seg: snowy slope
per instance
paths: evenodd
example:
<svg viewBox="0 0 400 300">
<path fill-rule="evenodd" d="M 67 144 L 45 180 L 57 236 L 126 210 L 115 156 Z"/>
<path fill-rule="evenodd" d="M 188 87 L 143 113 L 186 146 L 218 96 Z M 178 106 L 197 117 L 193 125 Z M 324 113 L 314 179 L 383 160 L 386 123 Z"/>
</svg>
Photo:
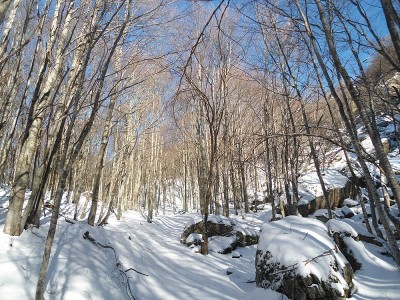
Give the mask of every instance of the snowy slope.
<svg viewBox="0 0 400 300">
<path fill-rule="evenodd" d="M 193 213 L 176 215 L 158 216 L 153 223 L 147 223 L 144 216 L 136 212 L 127 212 L 119 222 L 112 216 L 108 225 L 103 228 L 88 226 L 84 220 L 73 224 L 67 223 L 63 216 L 59 220 L 58 229 L 50 263 L 46 299 L 131 299 L 127 290 L 126 277 L 120 273 L 119 269 L 127 271 L 129 286 L 135 298 L 139 300 L 168 299 L 287 299 L 282 295 L 270 290 L 258 289 L 254 283 L 255 275 L 255 259 L 256 245 L 237 249 L 235 255 L 240 254 L 241 258 L 232 258 L 232 255 L 224 255 L 213 252 L 204 257 L 178 242 L 184 227 L 191 219 L 199 216 Z M 39 229 L 34 228 L 26 231 L 19 237 L 10 237 L 2 232 L 5 218 L 7 203 L 7 193 L 0 189 L 0 300 L 34 299 L 36 283 L 48 227 L 49 215 L 42 219 L 43 226 Z M 356 287 L 354 299 L 400 299 L 400 272 L 394 267 L 391 259 L 381 257 L 376 249 L 368 248 L 370 252 L 362 254 L 366 261 L 366 268 L 357 272 L 355 277 Z M 246 215 L 244 220 L 240 217 L 232 216 L 240 227 L 257 231 L 271 216 L 271 211 L 264 211 Z M 86 231 L 102 245 L 112 246 L 116 252 L 116 257 L 113 250 L 95 245 L 82 237 Z M 72 216 L 73 209 L 71 205 L 64 204 L 62 210 L 64 216 Z M 121 265 L 118 269 L 116 258 Z M 227 276 L 227 270 L 233 274 Z"/>
<path fill-rule="evenodd" d="M 255 269 L 254 262 L 256 245 L 236 250 L 243 256 L 238 258 L 211 252 L 210 256 L 202 256 L 191 249 L 179 243 L 179 238 L 186 223 L 196 215 L 192 214 L 161 216 L 149 225 L 142 215 L 136 212 L 127 212 L 119 222 L 112 216 L 109 224 L 103 228 L 88 226 L 84 221 L 70 224 L 60 217 L 49 270 L 46 299 L 130 299 L 126 286 L 125 279 L 118 270 L 114 253 L 111 249 L 105 249 L 92 243 L 82 237 L 86 231 L 101 244 L 113 246 L 123 270 L 134 269 L 127 272 L 132 293 L 138 299 L 278 299 L 282 299 L 278 293 L 257 288 L 254 283 Z M 34 299 L 35 287 L 48 227 L 48 217 L 43 219 L 44 225 L 39 229 L 34 228 L 26 231 L 19 237 L 10 237 L 2 232 L 4 224 L 6 209 L 0 207 L 0 300 Z M 254 216 L 249 215 L 246 221 L 238 219 L 239 224 L 257 229 L 271 213 L 265 212 Z M 66 215 L 71 215 L 73 211 L 71 206 L 65 205 L 62 212 Z M 233 273 L 228 277 L 227 270 Z M 138 274 L 136 270 L 146 275 Z"/>
</svg>

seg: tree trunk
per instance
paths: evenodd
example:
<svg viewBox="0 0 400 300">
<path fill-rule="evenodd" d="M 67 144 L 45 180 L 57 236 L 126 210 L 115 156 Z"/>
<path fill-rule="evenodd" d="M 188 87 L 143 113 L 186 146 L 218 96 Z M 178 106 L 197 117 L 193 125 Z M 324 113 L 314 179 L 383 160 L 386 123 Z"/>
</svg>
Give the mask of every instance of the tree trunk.
<svg viewBox="0 0 400 300">
<path fill-rule="evenodd" d="M 96 171 L 93 185 L 92 194 L 92 201 L 91 208 L 89 213 L 88 222 L 89 225 L 93 226 L 95 221 L 97 209 L 98 202 L 101 177 L 102 172 L 104 165 L 104 159 L 108 143 L 109 138 L 111 131 L 111 124 L 113 112 L 116 101 L 116 95 L 112 96 L 110 101 L 106 119 L 102 135 L 101 143 L 98 155 L 98 158 L 96 166 Z"/>
</svg>

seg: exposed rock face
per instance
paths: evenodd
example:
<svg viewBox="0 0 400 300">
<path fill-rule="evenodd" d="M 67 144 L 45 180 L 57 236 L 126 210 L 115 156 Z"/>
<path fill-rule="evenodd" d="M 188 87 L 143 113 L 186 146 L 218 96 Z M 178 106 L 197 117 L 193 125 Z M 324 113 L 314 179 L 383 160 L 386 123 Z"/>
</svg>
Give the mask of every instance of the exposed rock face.
<svg viewBox="0 0 400 300">
<path fill-rule="evenodd" d="M 235 223 L 232 219 L 220 216 L 216 216 L 210 215 L 207 222 L 208 237 L 217 236 L 228 236 L 232 234 Z M 187 239 L 191 233 L 196 233 L 201 234 L 203 230 L 203 221 L 200 217 L 199 219 L 193 221 L 185 227 L 184 231 L 181 236 L 180 243 L 186 244 Z"/>
<path fill-rule="evenodd" d="M 316 220 L 290 216 L 279 221 L 267 223 L 263 225 L 256 256 L 256 285 L 263 288 L 270 288 L 284 294 L 292 299 L 301 300 L 314 300 L 345 299 L 350 296 L 352 285 L 353 271 L 351 265 L 337 248 L 334 242 L 329 236 L 327 227 L 322 223 Z"/>
<path fill-rule="evenodd" d="M 328 188 L 328 192 L 330 204 L 331 208 L 339 207 L 342 206 L 344 199 L 349 198 L 355 197 L 356 193 L 356 192 L 355 188 L 350 180 L 347 180 L 347 181 L 344 186 L 340 187 L 337 187 L 329 189 L 329 186 Z M 326 208 L 326 204 L 322 195 L 318 197 L 316 197 L 317 209 L 324 208 Z"/>
<path fill-rule="evenodd" d="M 377 238 L 371 235 L 361 234 L 358 235 L 360 241 L 361 241 L 378 246 L 378 247 L 382 247 L 383 245 L 383 243 L 381 241 L 377 240 Z"/>
<path fill-rule="evenodd" d="M 245 247 L 245 246 L 258 244 L 259 239 L 259 235 L 256 231 L 249 229 L 238 228 L 236 232 L 236 240 L 237 246 L 241 247 Z"/>
<path fill-rule="evenodd" d="M 238 247 L 243 247 L 258 244 L 259 236 L 258 232 L 250 228 L 245 228 L 236 225 L 232 219 L 219 216 L 210 215 L 207 224 L 209 243 L 209 248 L 214 251 L 222 254 L 226 254 L 232 252 Z M 203 222 L 201 218 L 197 218 L 196 220 L 192 220 L 185 228 L 181 236 L 180 242 L 188 246 L 199 245 L 201 241 L 201 235 L 203 228 Z"/>
<path fill-rule="evenodd" d="M 323 174 L 324 181 L 328 194 L 328 199 L 330 203 L 330 207 L 333 208 L 342 206 L 344 199 L 354 197 L 356 193 L 356 190 L 351 180 L 350 180 L 338 171 L 334 170 L 325 170 Z M 319 180 L 315 173 L 310 173 L 303 176 L 299 180 L 300 188 L 307 186 L 306 190 L 301 192 L 308 195 L 305 199 L 301 199 L 298 204 L 299 213 L 304 217 L 314 213 L 318 209 L 322 209 L 326 208 L 326 203 L 324 198 Z M 310 194 L 314 199 L 309 199 Z"/>
<path fill-rule="evenodd" d="M 316 211 L 317 207 L 317 201 L 318 200 L 314 199 L 310 201 L 299 201 L 298 206 L 298 210 L 300 214 L 304 217 L 309 216 L 307 215 L 312 214 Z"/>
<path fill-rule="evenodd" d="M 391 149 L 390 145 L 389 140 L 385 138 L 386 139 L 382 139 L 382 142 L 385 154 L 388 154 L 389 153 Z"/>
</svg>

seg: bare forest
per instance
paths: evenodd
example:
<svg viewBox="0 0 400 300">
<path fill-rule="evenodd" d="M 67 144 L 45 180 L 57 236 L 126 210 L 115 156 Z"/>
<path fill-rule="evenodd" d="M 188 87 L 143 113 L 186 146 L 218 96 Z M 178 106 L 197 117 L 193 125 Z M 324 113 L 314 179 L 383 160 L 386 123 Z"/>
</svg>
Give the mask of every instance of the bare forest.
<svg viewBox="0 0 400 300">
<path fill-rule="evenodd" d="M 346 198 L 358 199 L 363 227 L 372 236 L 382 241 L 395 266 L 400 266 L 399 169 L 394 165 L 392 152 L 399 156 L 400 74 L 400 2 L 396 0 L 226 0 L 210 1 L 158 0 L 0 0 L 0 183 L 10 189 L 8 205 L 4 207 L 3 231 L 6 236 L 17 237 L 27 230 L 40 227 L 47 210 L 49 219 L 35 288 L 37 300 L 46 299 L 46 281 L 64 202 L 74 208 L 70 223 L 83 222 L 90 228 L 106 227 L 112 217 L 119 221 L 127 211 L 138 211 L 149 224 L 172 209 L 174 214 L 197 212 L 201 216 L 199 252 L 208 256 L 212 230 L 211 219 L 217 216 L 243 218 L 270 205 L 270 222 L 292 216 L 305 216 L 300 206 L 304 203 L 304 175 L 314 171 L 321 194 L 316 207 L 326 210 L 326 220 L 338 218 L 335 211 Z M 352 191 L 348 196 L 332 196 L 332 189 L 324 178 L 338 158 L 344 162 L 339 171 L 347 177 Z M 394 127 L 390 140 L 382 138 L 380 115 Z"/>
</svg>

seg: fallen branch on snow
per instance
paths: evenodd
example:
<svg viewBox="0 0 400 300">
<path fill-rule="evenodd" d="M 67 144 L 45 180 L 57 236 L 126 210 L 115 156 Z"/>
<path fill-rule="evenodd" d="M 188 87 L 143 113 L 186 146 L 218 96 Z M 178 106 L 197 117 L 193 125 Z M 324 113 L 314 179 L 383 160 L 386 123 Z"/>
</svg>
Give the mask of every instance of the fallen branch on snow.
<svg viewBox="0 0 400 300">
<path fill-rule="evenodd" d="M 147 276 L 149 276 L 132 268 L 130 268 L 124 271 L 122 268 L 122 264 L 121 263 L 118 259 L 116 251 L 112 246 L 108 245 L 104 245 L 96 241 L 94 237 L 90 235 L 89 231 L 87 231 L 83 234 L 83 238 L 88 240 L 94 244 L 94 245 L 113 250 L 115 257 L 116 262 L 116 266 L 122 276 L 125 277 L 126 281 L 127 282 L 123 282 L 126 288 L 127 293 L 130 299 L 134 300 L 138 300 L 137 299 L 133 294 L 129 283 L 129 276 L 125 273 L 131 270 L 132 270 L 142 275 Z"/>
<path fill-rule="evenodd" d="M 334 251 L 337 252 L 338 252 L 337 245 L 335 248 L 326 250 L 321 254 L 315 257 L 302 261 L 304 264 L 305 265 L 306 265 L 311 262 L 316 260 L 321 257 L 329 255 L 334 255 Z M 299 266 L 299 262 L 296 262 L 295 264 L 288 266 L 285 268 L 281 270 L 276 271 L 270 274 L 271 275 L 275 275 L 281 273 L 285 273 L 290 272 L 298 268 Z"/>
<path fill-rule="evenodd" d="M 134 271 L 139 274 L 146 276 L 150 276 L 149 275 L 136 270 L 137 269 L 130 268 L 126 270 L 123 272 Z"/>
</svg>

